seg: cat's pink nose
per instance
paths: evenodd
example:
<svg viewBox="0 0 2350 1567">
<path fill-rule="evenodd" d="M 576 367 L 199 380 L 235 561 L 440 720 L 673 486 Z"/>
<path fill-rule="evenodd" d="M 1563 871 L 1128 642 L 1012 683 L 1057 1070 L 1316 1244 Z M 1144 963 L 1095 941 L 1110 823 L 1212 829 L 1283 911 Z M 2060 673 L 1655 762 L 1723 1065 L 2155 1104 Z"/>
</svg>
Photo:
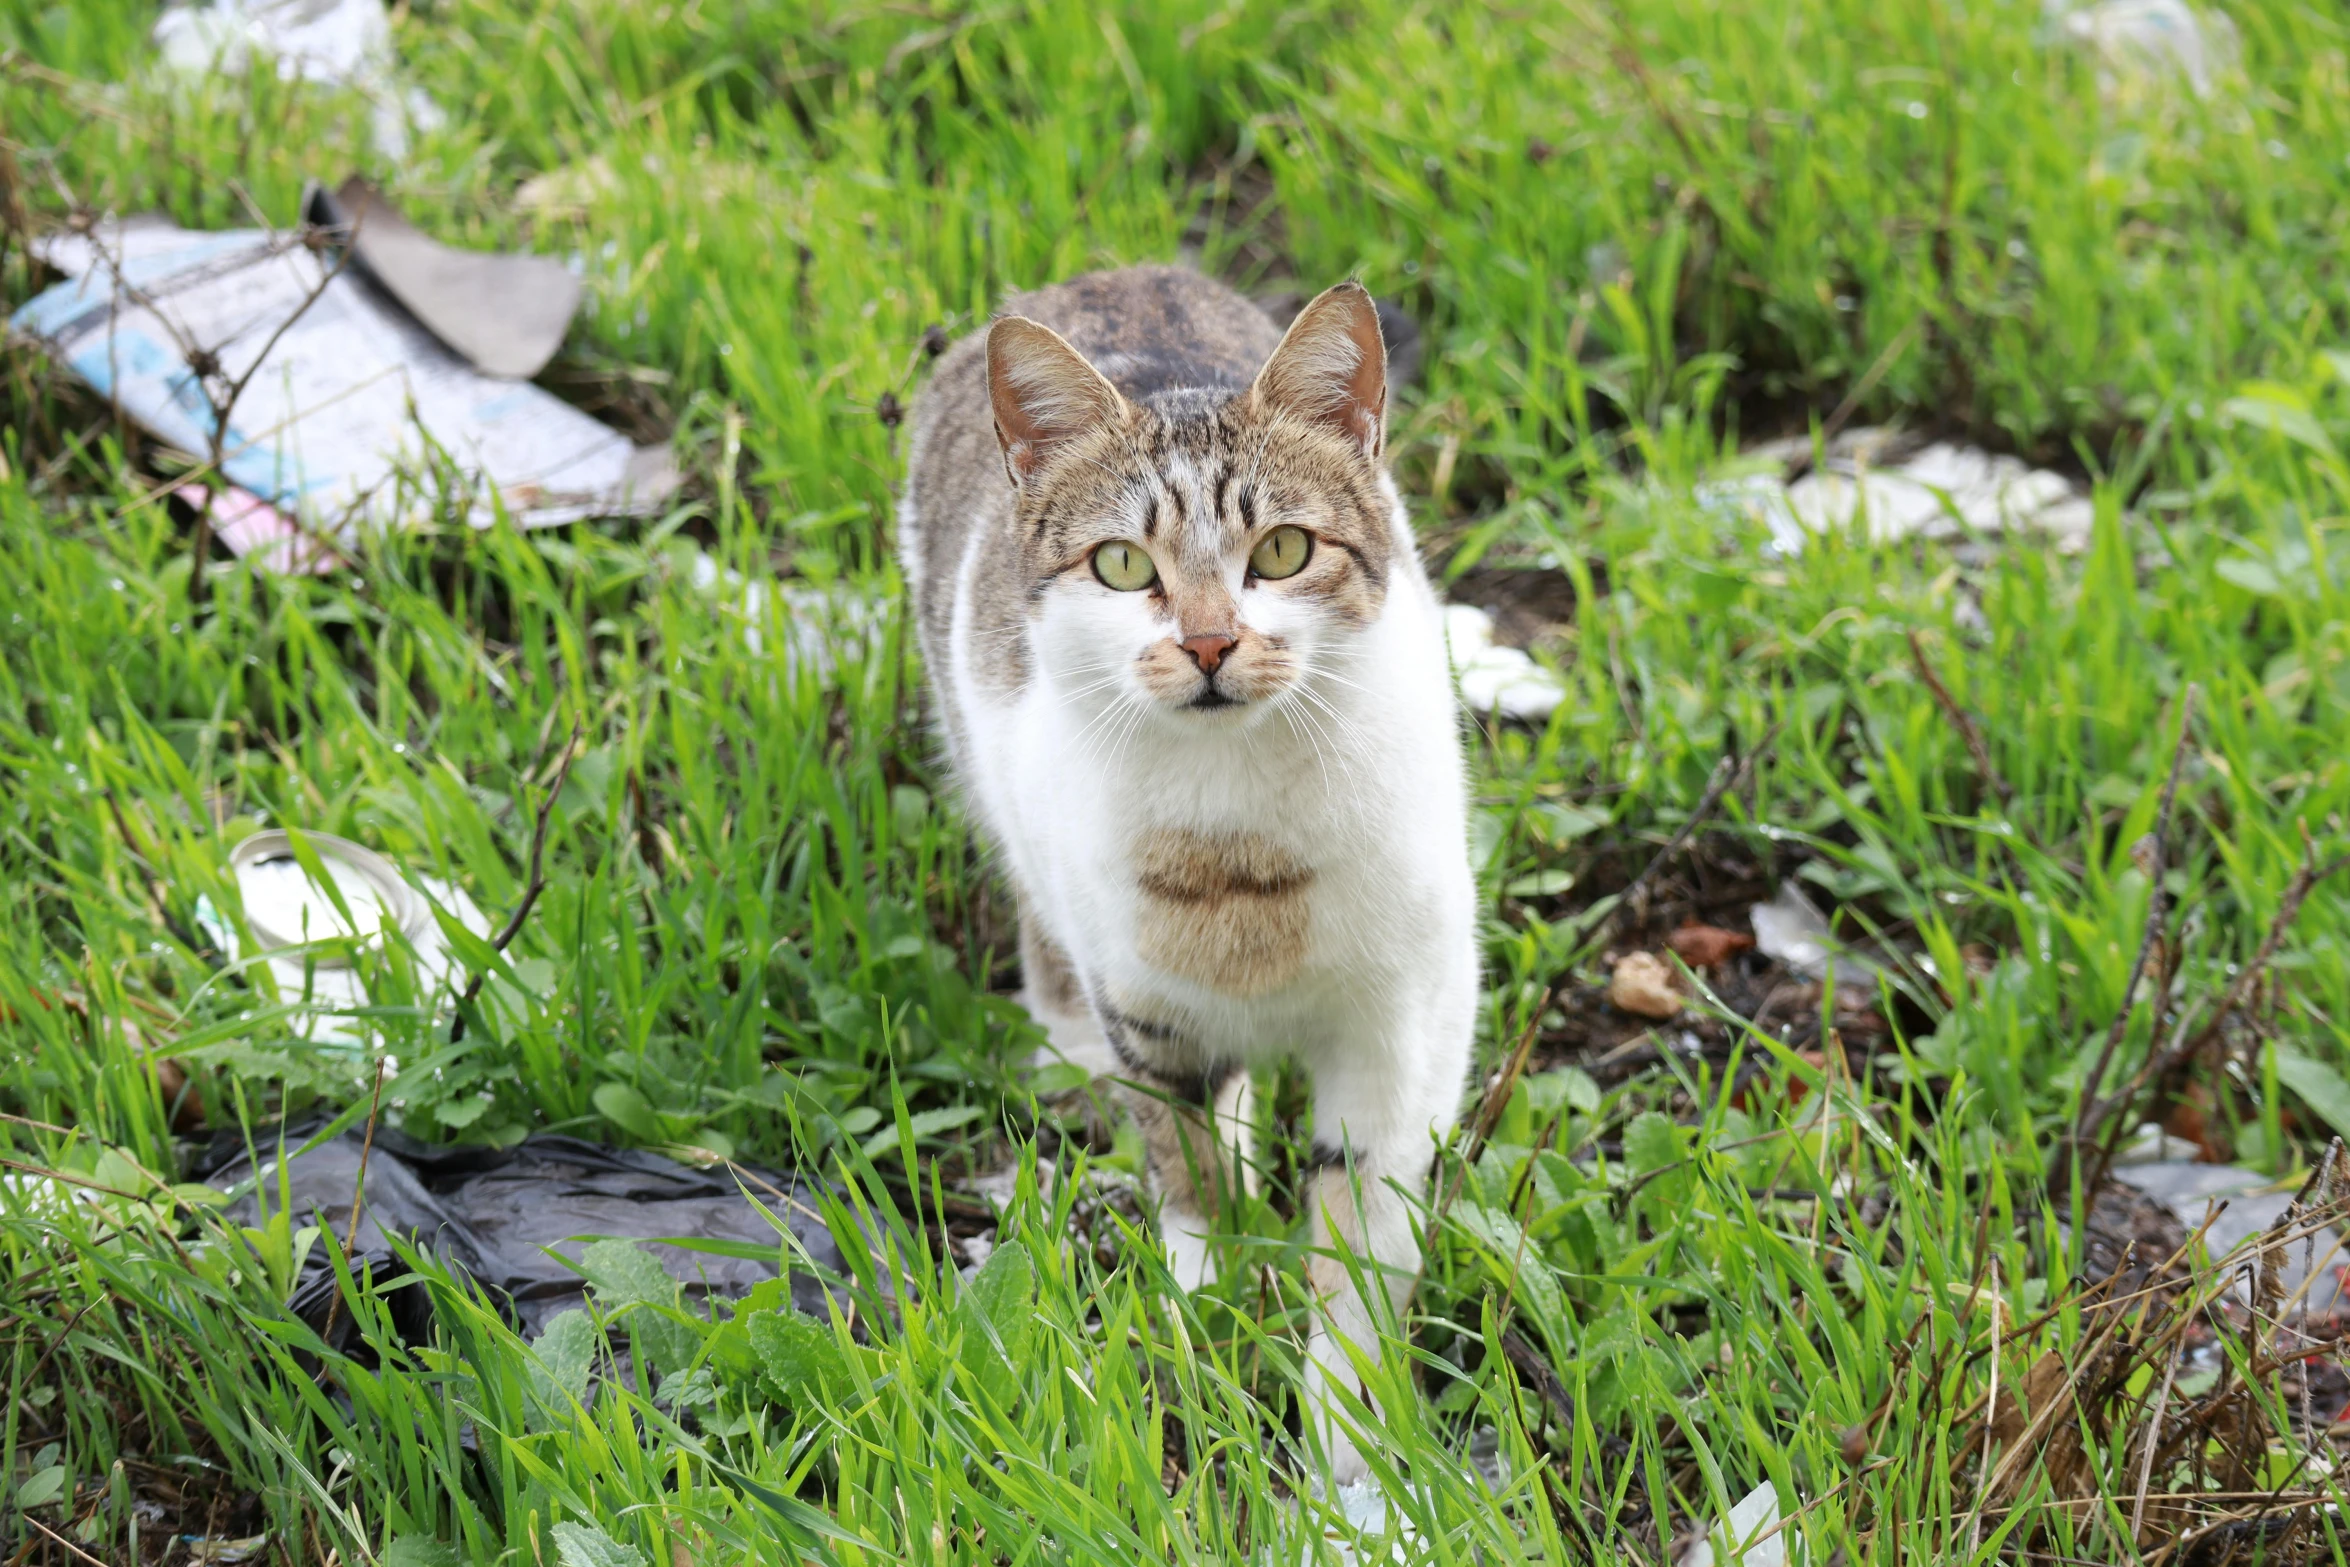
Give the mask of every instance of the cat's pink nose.
<svg viewBox="0 0 2350 1567">
<path fill-rule="evenodd" d="M 1234 645 L 1236 639 L 1229 635 L 1210 633 L 1182 638 L 1179 644 L 1203 673 L 1212 675 L 1218 667 L 1224 654 Z"/>
</svg>

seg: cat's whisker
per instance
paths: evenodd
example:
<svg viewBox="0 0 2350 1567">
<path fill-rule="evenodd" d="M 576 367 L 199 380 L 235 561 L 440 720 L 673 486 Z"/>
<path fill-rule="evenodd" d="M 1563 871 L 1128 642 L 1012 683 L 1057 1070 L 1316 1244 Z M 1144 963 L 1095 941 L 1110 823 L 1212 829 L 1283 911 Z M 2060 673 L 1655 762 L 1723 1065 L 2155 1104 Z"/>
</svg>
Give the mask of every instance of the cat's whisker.
<svg viewBox="0 0 2350 1567">
<path fill-rule="evenodd" d="M 1297 715 L 1290 704 L 1281 704 L 1277 711 L 1291 730 L 1292 734 L 1312 751 L 1320 773 L 1325 794 L 1330 793 L 1330 778 L 1327 764 L 1322 753 L 1322 748 L 1318 740 L 1300 728 Z"/>
<path fill-rule="evenodd" d="M 1296 688 L 1302 700 L 1308 701 L 1328 715 L 1344 736 L 1359 741 L 1367 740 L 1368 736 L 1361 723 L 1356 717 L 1341 710 L 1322 693 L 1312 689 L 1309 683 L 1300 683 Z"/>
<path fill-rule="evenodd" d="M 1345 746 L 1340 743 L 1339 737 L 1330 734 L 1310 707 L 1299 707 L 1285 704 L 1285 711 L 1293 711 L 1310 725 L 1317 738 L 1313 743 L 1319 763 L 1325 742 L 1336 758 L 1348 789 L 1353 790 L 1358 782 Z M 1325 768 L 1325 793 L 1330 791 Z"/>
</svg>

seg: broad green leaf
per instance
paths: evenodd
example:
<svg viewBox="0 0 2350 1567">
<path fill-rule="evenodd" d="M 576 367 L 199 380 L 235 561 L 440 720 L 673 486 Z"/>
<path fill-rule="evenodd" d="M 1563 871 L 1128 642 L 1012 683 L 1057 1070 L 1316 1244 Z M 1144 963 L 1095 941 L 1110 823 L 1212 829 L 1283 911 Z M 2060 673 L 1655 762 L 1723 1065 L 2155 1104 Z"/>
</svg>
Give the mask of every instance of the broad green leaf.
<svg viewBox="0 0 2350 1567">
<path fill-rule="evenodd" d="M 608 1309 L 631 1308 L 626 1319 L 634 1345 L 656 1368 L 665 1373 L 685 1366 L 693 1357 L 697 1337 L 691 1328 L 663 1312 L 675 1308 L 679 1297 L 677 1282 L 633 1240 L 613 1239 L 592 1244 L 581 1256 L 581 1270 L 595 1288 L 599 1303 Z"/>
<path fill-rule="evenodd" d="M 2275 383 L 2256 382 L 2243 385 L 2238 395 L 2225 400 L 2218 412 L 2223 423 L 2273 431 L 2325 457 L 2339 459 L 2335 446 L 2300 393 Z"/>
<path fill-rule="evenodd" d="M 2293 1046 L 2279 1042 L 2273 1045 L 2279 1081 L 2292 1091 L 2338 1133 L 2350 1139 L 2350 1081 L 2334 1066 L 2303 1053 Z"/>
<path fill-rule="evenodd" d="M 1476 1240 L 1495 1278 L 1516 1293 L 1546 1336 L 1567 1331 L 1570 1323 L 1565 1297 L 1541 1248 L 1532 1243 L 1512 1216 L 1469 1200 L 1454 1203 L 1451 1220 Z"/>
<path fill-rule="evenodd" d="M 460 1558 L 455 1548 L 445 1542 L 427 1536 L 403 1535 L 395 1539 L 380 1555 L 381 1567 L 459 1567 Z"/>
<path fill-rule="evenodd" d="M 618 1541 L 596 1525 L 569 1521 L 555 1523 L 550 1531 L 556 1543 L 557 1560 L 561 1567 L 647 1567 L 644 1556 L 634 1547 Z"/>
<path fill-rule="evenodd" d="M 1015 1240 L 999 1245 L 965 1288 L 956 1310 L 963 1323 L 962 1362 L 992 1399 L 1007 1406 L 1017 1389 L 1033 1333 L 1034 1264 L 1025 1247 Z"/>
<path fill-rule="evenodd" d="M 985 1112 L 981 1106 L 967 1104 L 913 1113 L 907 1120 L 916 1142 L 929 1139 L 978 1119 Z M 898 1133 L 895 1125 L 885 1125 L 864 1143 L 864 1151 L 868 1158 L 878 1161 L 898 1147 Z"/>
<path fill-rule="evenodd" d="M 69 1472 L 63 1464 L 54 1464 L 34 1471 L 18 1488 L 15 1500 L 18 1507 L 27 1510 L 55 1502 L 65 1493 Z"/>
<path fill-rule="evenodd" d="M 2278 597 L 2283 595 L 2283 588 L 2272 568 L 2265 563 L 2247 556 L 2230 556 L 2216 563 L 2213 570 L 2222 579 L 2262 596 Z"/>
<path fill-rule="evenodd" d="M 1679 1130 L 1669 1116 L 1652 1109 L 1635 1118 L 1624 1134 L 1623 1144 L 1626 1160 L 1635 1176 L 1648 1175 L 1668 1167 L 1684 1157 Z"/>
<path fill-rule="evenodd" d="M 659 1121 L 650 1103 L 641 1092 L 627 1084 L 612 1082 L 599 1085 L 591 1096 L 598 1111 L 619 1128 L 641 1139 L 654 1140 L 662 1134 Z"/>
<path fill-rule="evenodd" d="M 1572 888 L 1576 879 L 1572 871 L 1554 867 L 1517 878 L 1506 885 L 1504 891 L 1509 897 L 1521 899 L 1559 895 Z"/>
<path fill-rule="evenodd" d="M 831 1327 L 795 1310 L 762 1312 L 747 1319 L 747 1336 L 766 1379 L 778 1395 L 793 1403 L 819 1402 L 832 1390 L 845 1390 L 849 1384 L 849 1368 Z"/>
<path fill-rule="evenodd" d="M 573 1308 L 551 1318 L 531 1347 L 538 1363 L 532 1379 L 543 1401 L 551 1408 L 561 1408 L 565 1399 L 585 1399 L 596 1353 L 600 1346 L 599 1335 L 588 1312 Z"/>
</svg>

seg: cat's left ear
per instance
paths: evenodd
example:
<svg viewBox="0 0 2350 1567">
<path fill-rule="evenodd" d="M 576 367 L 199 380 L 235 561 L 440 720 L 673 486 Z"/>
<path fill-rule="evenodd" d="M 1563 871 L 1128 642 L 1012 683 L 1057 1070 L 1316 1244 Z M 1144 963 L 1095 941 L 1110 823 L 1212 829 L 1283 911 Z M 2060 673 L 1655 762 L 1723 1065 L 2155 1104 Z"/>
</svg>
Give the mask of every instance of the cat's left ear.
<svg viewBox="0 0 2350 1567">
<path fill-rule="evenodd" d="M 1259 408 L 1280 411 L 1332 429 L 1358 444 L 1366 457 L 1376 462 L 1383 452 L 1386 387 L 1386 352 L 1373 299 L 1359 283 L 1349 281 L 1330 288 L 1301 310 L 1256 379 L 1250 395 Z"/>
</svg>

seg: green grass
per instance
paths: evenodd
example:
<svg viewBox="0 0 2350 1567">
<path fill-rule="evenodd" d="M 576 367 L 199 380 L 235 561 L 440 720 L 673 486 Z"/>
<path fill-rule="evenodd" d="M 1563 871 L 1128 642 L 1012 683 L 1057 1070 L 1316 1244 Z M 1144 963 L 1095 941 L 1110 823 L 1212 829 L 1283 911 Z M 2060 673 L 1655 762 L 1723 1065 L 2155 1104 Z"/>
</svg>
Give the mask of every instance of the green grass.
<svg viewBox="0 0 2350 1567">
<path fill-rule="evenodd" d="M 1376 1461 L 1407 1560 L 1639 1559 L 1772 1479 L 1811 1560 L 2126 1559 L 2143 1407 L 2080 1422 L 2088 1479 L 2036 1462 L 2013 1494 L 1986 1496 L 1979 1400 L 2048 1351 L 2084 1355 L 2112 1321 L 2072 1299 L 2069 1193 L 2039 1178 L 2123 995 L 2150 898 L 2131 846 L 2151 829 L 2185 688 L 2201 692 L 2172 844 L 2171 992 L 2134 1008 L 2119 1061 L 2204 1016 L 2264 936 L 2310 841 L 2338 853 L 2350 804 L 2350 26 L 2318 6 L 2238 6 L 2244 67 L 2212 96 L 2101 84 L 2029 4 L 1566 7 L 814 6 L 440 0 L 398 12 L 400 55 L 449 120 L 387 165 L 351 99 L 274 81 L 169 83 L 146 64 L 145 5 L 0 3 L 0 121 L 33 222 L 156 207 L 191 225 L 291 219 L 304 177 L 368 171 L 442 236 L 581 256 L 591 288 L 561 379 L 676 432 L 694 481 L 667 518 L 538 534 L 426 527 L 321 583 L 217 567 L 213 613 L 189 615 L 186 535 L 146 495 L 161 464 L 23 344 L 9 348 L 0 484 L 0 1158 L 0 1359 L 0 1487 L 103 1560 L 131 1560 L 140 1498 L 174 1497 L 187 1533 L 268 1534 L 274 1561 L 603 1563 L 587 1526 L 654 1561 L 1300 1561 L 1336 1528 L 1289 1433 L 1305 1296 L 1292 1190 L 1235 1215 L 1236 1282 L 1185 1300 L 1114 1211 L 1029 1179 L 974 1285 L 943 1251 L 947 1185 L 1010 1158 L 1131 1171 L 1134 1152 L 1021 1081 L 1031 1028 L 1010 998 L 1009 910 L 936 767 L 887 549 L 901 444 L 873 409 L 916 388 L 924 326 L 969 327 L 1007 287 L 1177 252 L 1268 289 L 1358 273 L 1424 322 L 1428 371 L 1395 413 L 1399 473 L 1436 558 L 1563 570 L 1579 609 L 1550 649 L 1571 696 L 1548 727 L 1477 732 L 1491 1067 L 1530 1023 L 1545 1043 L 1460 1182 L 1383 1370 Z M 204 949 L 195 902 L 234 908 L 226 847 L 260 824 L 336 831 L 511 908 L 555 754 L 575 724 L 584 749 L 551 808 L 546 894 L 456 1038 L 395 953 L 375 980 L 387 1123 L 432 1140 L 505 1141 L 546 1128 L 827 1172 L 911 1276 L 892 1301 L 861 1280 L 855 1332 L 751 1302 L 711 1323 L 606 1279 L 613 1347 L 662 1373 L 579 1406 L 582 1344 L 530 1346 L 422 1258 L 442 1337 L 401 1344 L 377 1279 L 348 1295 L 364 1352 L 332 1353 L 280 1304 L 298 1237 L 228 1233 L 189 1189 L 154 1062 L 176 1060 L 214 1129 L 366 1112 L 373 1064 L 300 1045 L 302 999 Z M 1595 978 L 1590 913 L 1685 822 L 1722 755 L 1777 736 L 1699 835 L 1703 863 L 1767 862 L 1914 958 L 1879 1001 L 1896 1028 L 1830 1077 L 1800 1055 L 1834 1009 L 1600 1086 L 1564 1065 L 1562 1000 Z M 1861 414 L 1968 432 L 2096 475 L 2099 527 L 2080 558 L 2019 544 L 1961 571 L 1947 552 L 1830 540 L 1789 560 L 1696 495 L 1746 434 L 1816 423 L 1875 368 Z M 2350 1095 L 2350 901 L 2326 883 L 2293 922 L 2254 1012 L 2165 1096 L 2192 1100 L 2236 1156 L 2286 1175 L 2312 1163 Z M 888 614 L 825 670 L 781 660 L 790 615 L 772 595 L 755 623 L 690 577 L 697 547 L 746 574 L 881 594 Z M 2003 806 L 1911 662 L 1914 631 L 2015 791 Z M 596 161 L 558 205 L 523 208 L 526 179 Z M 35 284 L 13 244 L 0 271 L 11 307 Z M 2217 1484 L 2207 1452 L 2163 1482 Z"/>
</svg>

